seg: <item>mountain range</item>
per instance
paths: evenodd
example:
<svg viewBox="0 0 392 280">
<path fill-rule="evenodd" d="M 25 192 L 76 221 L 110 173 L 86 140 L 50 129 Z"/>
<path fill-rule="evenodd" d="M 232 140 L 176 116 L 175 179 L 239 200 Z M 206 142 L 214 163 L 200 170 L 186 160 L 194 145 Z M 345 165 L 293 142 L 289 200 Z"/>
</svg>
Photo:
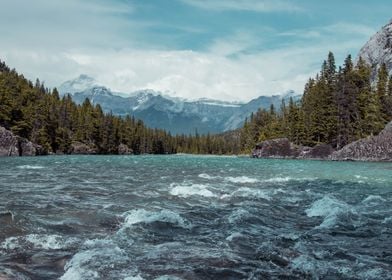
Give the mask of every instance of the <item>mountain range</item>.
<svg viewBox="0 0 392 280">
<path fill-rule="evenodd" d="M 212 133 L 219 133 L 238 128 L 242 126 L 246 118 L 250 116 L 252 112 L 256 112 L 260 108 L 268 109 L 273 104 L 275 108 L 279 108 L 283 98 L 287 103 L 290 97 L 292 97 L 297 100 L 301 97 L 292 90 L 280 95 L 266 96 L 261 96 L 246 103 L 234 102 L 228 102 L 203 98 L 195 101 L 191 101 L 172 97 L 153 90 L 140 90 L 128 94 L 113 92 L 108 88 L 97 83 L 93 78 L 83 74 L 75 79 L 64 82 L 58 89 L 61 95 L 70 94 L 76 103 L 81 104 L 87 97 L 94 104 L 99 104 L 105 112 L 111 112 L 115 115 L 132 115 L 139 119 L 143 120 L 146 125 L 153 128 L 162 128 L 174 134 L 193 134 L 197 132 L 201 134 Z"/>
<path fill-rule="evenodd" d="M 93 104 L 100 104 L 103 110 L 121 116 L 129 114 L 144 121 L 147 126 L 154 128 L 162 128 L 174 134 L 219 133 L 239 128 L 243 125 L 245 119 L 260 108 L 268 109 L 272 103 L 278 109 L 283 99 L 287 102 L 291 96 L 297 101 L 301 96 L 292 91 L 270 96 L 260 96 L 246 103 L 234 102 L 227 102 L 218 100 L 204 99 L 193 101 L 172 97 L 153 90 L 141 90 L 126 94 L 112 91 L 108 88 L 98 83 L 93 78 L 83 74 L 75 79 L 64 82 L 58 89 L 61 95 L 70 94 L 75 102 L 81 104 L 88 97 Z M 377 71 L 384 62 L 392 75 L 392 21 L 390 21 L 363 46 L 357 56 L 357 61 L 361 56 L 372 68 L 372 79 L 374 83 Z"/>
</svg>

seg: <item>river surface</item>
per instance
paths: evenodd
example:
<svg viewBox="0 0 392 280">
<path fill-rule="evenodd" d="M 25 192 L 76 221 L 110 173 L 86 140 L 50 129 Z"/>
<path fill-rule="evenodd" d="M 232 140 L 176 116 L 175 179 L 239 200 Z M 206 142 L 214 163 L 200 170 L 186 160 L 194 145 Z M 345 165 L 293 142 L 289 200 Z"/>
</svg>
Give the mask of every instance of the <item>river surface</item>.
<svg viewBox="0 0 392 280">
<path fill-rule="evenodd" d="M 0 279 L 59 279 L 66 280 L 89 279 L 273 279 L 392 279 L 392 163 L 331 162 L 287 160 L 269 160 L 229 157 L 175 155 L 177 156 L 62 156 L 7 158 L 0 158 Z"/>
</svg>

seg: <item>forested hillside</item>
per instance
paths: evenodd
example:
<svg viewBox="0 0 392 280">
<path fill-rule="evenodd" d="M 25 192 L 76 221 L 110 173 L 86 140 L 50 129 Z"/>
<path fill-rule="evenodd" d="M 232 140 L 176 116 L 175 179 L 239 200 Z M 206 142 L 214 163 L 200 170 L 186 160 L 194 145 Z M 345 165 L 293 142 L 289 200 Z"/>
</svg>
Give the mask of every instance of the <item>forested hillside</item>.
<svg viewBox="0 0 392 280">
<path fill-rule="evenodd" d="M 392 120 L 392 78 L 388 76 L 388 72 L 385 64 L 380 67 L 375 84 L 371 84 L 371 67 L 360 58 L 355 66 L 350 55 L 345 59 L 343 67 L 336 68 L 334 55 L 330 52 L 322 65 L 321 71 L 315 78 L 311 78 L 306 85 L 302 99 L 298 103 L 290 99 L 289 104 L 282 103 L 281 108 L 275 108 L 271 106 L 270 110 L 260 110 L 246 121 L 241 133 L 241 147 L 243 151 L 250 151 L 257 142 L 275 138 L 286 137 L 292 142 L 299 145 L 313 146 L 324 143 L 338 149 L 354 141 L 380 132 L 388 121 Z"/>
<path fill-rule="evenodd" d="M 253 149 L 256 143 L 264 140 L 285 137 L 295 144 L 309 146 L 320 144 L 329 144 L 337 150 L 354 141 L 380 132 L 388 121 L 392 120 L 392 80 L 385 65 L 380 66 L 375 84 L 371 84 L 371 68 L 360 58 L 355 66 L 349 54 L 345 60 L 343 67 L 336 68 L 334 56 L 331 52 L 322 65 L 320 73 L 314 78 L 309 79 L 305 87 L 303 96 L 300 101 L 289 100 L 288 105 L 283 101 L 279 109 L 272 105 L 269 110 L 261 109 L 246 120 L 244 127 L 240 130 L 218 135 L 183 135 L 173 136 L 163 130 L 147 128 L 141 121 L 131 116 L 119 117 L 102 111 L 101 105 L 94 105 L 87 99 L 79 106 L 68 95 L 60 98 L 56 89 L 49 90 L 38 79 L 34 84 L 0 61 L 0 125 L 16 134 L 42 146 L 49 153 L 72 153 L 75 143 L 82 143 L 98 154 L 121 154 L 120 148 L 125 146 L 134 154 L 194 153 L 199 154 L 237 154 L 241 152 L 248 152 Z"/>
<path fill-rule="evenodd" d="M 187 153 L 229 154 L 240 151 L 238 142 L 226 141 L 224 135 L 214 136 L 207 135 L 203 136 L 196 134 L 196 136 L 179 135 L 174 137 L 162 130 L 148 128 L 140 121 L 131 116 L 119 117 L 104 113 L 99 105 L 94 105 L 87 99 L 80 105 L 75 104 L 69 96 L 60 97 L 56 89 L 50 90 L 43 85 L 39 80 L 33 83 L 17 73 L 14 69 L 10 69 L 5 63 L 0 61 L 0 125 L 10 130 L 15 134 L 42 146 L 47 153 L 72 153 L 75 143 L 86 145 L 93 152 L 99 154 L 120 154 L 120 147 L 127 146 L 132 153 L 137 154 L 151 153 L 155 154 L 176 153 L 180 152 Z"/>
</svg>

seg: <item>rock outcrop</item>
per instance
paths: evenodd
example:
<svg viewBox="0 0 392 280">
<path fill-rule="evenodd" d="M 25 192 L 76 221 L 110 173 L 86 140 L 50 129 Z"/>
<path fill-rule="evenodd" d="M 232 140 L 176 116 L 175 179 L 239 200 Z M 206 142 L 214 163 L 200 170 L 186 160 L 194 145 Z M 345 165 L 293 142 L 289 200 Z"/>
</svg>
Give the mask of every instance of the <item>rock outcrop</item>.
<svg viewBox="0 0 392 280">
<path fill-rule="evenodd" d="M 71 146 L 71 154 L 84 155 L 95 154 L 99 153 L 98 152 L 96 148 L 85 144 L 80 142 L 73 142 Z"/>
<path fill-rule="evenodd" d="M 376 136 L 372 136 L 367 138 L 356 141 L 347 145 L 340 150 L 333 153 L 331 157 L 332 160 L 344 160 L 367 161 L 392 161 L 392 122 L 390 122 L 380 134 Z"/>
<path fill-rule="evenodd" d="M 121 155 L 129 155 L 133 153 L 132 148 L 131 150 L 128 146 L 124 144 L 120 144 L 118 148 L 118 154 Z"/>
<path fill-rule="evenodd" d="M 287 158 L 310 159 L 327 159 L 334 152 L 333 148 L 329 145 L 325 144 L 321 144 L 314 147 L 310 147 L 292 144 L 287 138 L 280 138 L 278 139 L 266 140 L 266 141 L 259 143 L 253 151 L 252 156 L 260 158 Z"/>
<path fill-rule="evenodd" d="M 35 144 L 26 139 L 15 135 L 10 131 L 4 128 L 5 127 L 0 127 L 0 156 L 32 156 L 41 155 L 45 154 L 45 152 L 40 145 Z"/>
<path fill-rule="evenodd" d="M 0 156 L 19 156 L 19 150 L 18 139 L 12 132 L 7 130 L 3 127 L 0 127 Z"/>
<path fill-rule="evenodd" d="M 390 74 L 392 73 L 392 19 L 387 25 L 383 26 L 381 30 L 371 37 L 367 43 L 362 47 L 358 55 L 357 60 L 361 57 L 372 67 L 372 79 L 374 82 L 378 70 L 383 63 L 385 63 L 388 69 Z"/>
<path fill-rule="evenodd" d="M 252 153 L 253 157 L 264 158 L 294 158 L 298 156 L 300 152 L 299 147 L 290 142 L 287 138 L 279 138 L 277 139 L 267 140 L 257 144 L 255 148 Z"/>
<path fill-rule="evenodd" d="M 328 159 L 334 151 L 334 150 L 331 145 L 325 144 L 321 144 L 313 147 L 301 147 L 301 151 L 297 158 L 302 159 Z"/>
</svg>

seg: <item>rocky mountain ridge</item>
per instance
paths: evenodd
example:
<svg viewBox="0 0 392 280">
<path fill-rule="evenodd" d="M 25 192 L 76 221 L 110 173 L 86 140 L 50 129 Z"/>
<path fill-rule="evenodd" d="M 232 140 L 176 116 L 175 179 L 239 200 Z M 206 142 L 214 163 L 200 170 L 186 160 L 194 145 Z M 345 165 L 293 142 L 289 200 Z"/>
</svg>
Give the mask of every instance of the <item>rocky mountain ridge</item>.
<svg viewBox="0 0 392 280">
<path fill-rule="evenodd" d="M 374 80 L 376 76 L 378 70 L 383 63 L 385 63 L 390 74 L 392 74 L 392 19 L 389 23 L 382 27 L 380 31 L 373 35 L 369 40 L 360 50 L 357 57 L 357 61 L 360 57 L 363 59 L 372 67 L 372 79 Z"/>
</svg>

